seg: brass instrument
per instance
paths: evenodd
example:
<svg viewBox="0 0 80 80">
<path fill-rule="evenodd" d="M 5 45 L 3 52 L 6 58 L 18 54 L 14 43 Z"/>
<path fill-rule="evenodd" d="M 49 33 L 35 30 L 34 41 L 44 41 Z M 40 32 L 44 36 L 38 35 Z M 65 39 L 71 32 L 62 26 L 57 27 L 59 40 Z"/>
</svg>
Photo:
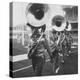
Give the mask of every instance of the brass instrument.
<svg viewBox="0 0 80 80">
<path fill-rule="evenodd" d="M 30 51 L 29 49 L 28 57 L 31 58 L 32 58 L 32 57 L 35 53 L 37 46 L 38 48 L 39 42 L 40 42 L 42 38 L 44 33 L 42 33 L 40 37 L 37 41 L 37 43 L 35 43 L 35 45 L 31 47 Z"/>
</svg>

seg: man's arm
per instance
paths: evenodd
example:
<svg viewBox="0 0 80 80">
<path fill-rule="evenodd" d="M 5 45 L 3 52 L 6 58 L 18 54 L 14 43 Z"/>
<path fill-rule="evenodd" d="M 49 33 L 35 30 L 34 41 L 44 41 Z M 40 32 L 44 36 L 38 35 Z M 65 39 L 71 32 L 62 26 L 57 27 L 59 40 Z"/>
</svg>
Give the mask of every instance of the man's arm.
<svg viewBox="0 0 80 80">
<path fill-rule="evenodd" d="M 52 57 L 52 53 L 48 44 L 48 42 L 46 38 L 44 38 L 44 41 L 42 41 L 45 48 L 46 50 L 47 48 L 47 51 L 51 59 L 53 56 Z"/>
<path fill-rule="evenodd" d="M 62 43 L 65 39 L 65 35 L 63 35 L 61 42 Z"/>
</svg>

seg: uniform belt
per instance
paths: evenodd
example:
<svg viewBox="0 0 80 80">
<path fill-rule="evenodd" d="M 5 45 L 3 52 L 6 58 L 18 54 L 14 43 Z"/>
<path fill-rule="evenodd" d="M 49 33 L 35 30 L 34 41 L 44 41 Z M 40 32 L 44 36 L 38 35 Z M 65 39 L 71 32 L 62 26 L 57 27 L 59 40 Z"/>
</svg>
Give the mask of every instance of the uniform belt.
<svg viewBox="0 0 80 80">
<path fill-rule="evenodd" d="M 35 56 L 45 56 L 42 54 L 38 54 Z"/>
</svg>

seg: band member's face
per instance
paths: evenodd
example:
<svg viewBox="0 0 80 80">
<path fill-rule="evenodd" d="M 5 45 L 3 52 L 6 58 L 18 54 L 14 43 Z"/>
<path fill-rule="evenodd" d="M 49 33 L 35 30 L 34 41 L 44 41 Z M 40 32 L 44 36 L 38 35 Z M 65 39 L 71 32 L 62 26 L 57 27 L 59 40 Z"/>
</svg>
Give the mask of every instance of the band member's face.
<svg viewBox="0 0 80 80">
<path fill-rule="evenodd" d="M 36 42 L 40 36 L 40 34 L 39 30 L 34 30 L 32 34 L 32 40 Z"/>
</svg>

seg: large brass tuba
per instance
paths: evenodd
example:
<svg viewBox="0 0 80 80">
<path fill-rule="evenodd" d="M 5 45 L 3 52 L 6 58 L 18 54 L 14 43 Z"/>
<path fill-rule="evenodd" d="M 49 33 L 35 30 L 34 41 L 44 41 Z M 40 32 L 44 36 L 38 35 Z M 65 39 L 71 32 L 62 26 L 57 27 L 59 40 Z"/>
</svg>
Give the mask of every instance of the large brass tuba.
<svg viewBox="0 0 80 80">
<path fill-rule="evenodd" d="M 59 31 L 64 31 L 62 30 L 66 29 L 66 25 L 65 18 L 64 17 L 60 15 L 57 15 L 53 17 L 52 20 L 52 25 L 54 30 Z"/>
<path fill-rule="evenodd" d="M 70 31 L 71 29 L 71 25 L 67 20 L 66 22 L 66 18 L 60 15 L 57 15 L 52 18 L 52 23 L 53 29 L 60 32 L 61 31 L 65 31 L 63 30 Z"/>
<path fill-rule="evenodd" d="M 28 22 L 34 26 L 36 27 L 37 25 L 37 27 L 42 25 L 45 24 L 46 24 L 46 22 L 48 19 L 48 12 L 47 14 L 48 8 L 49 8 L 47 4 L 35 3 L 29 3 L 26 9 L 26 14 L 27 22 Z"/>
</svg>

